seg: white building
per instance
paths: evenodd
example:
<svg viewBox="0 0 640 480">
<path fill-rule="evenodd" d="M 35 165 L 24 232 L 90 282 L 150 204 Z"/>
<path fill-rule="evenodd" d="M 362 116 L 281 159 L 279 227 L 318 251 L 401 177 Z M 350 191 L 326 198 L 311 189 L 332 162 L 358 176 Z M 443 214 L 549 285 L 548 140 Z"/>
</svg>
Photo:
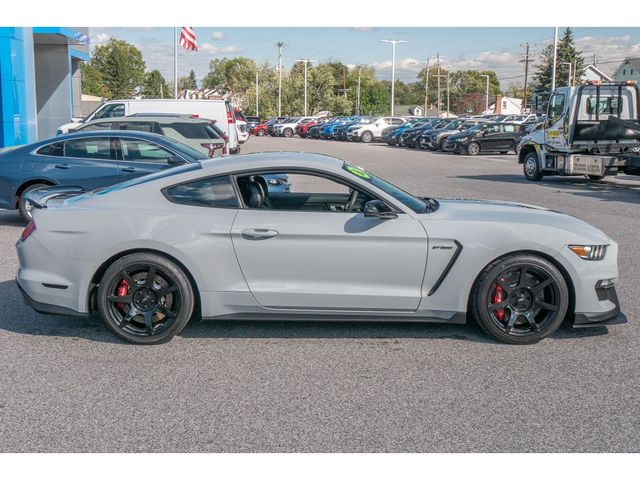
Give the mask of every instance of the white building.
<svg viewBox="0 0 640 480">
<path fill-rule="evenodd" d="M 631 80 L 640 81 L 640 58 L 633 58 L 627 57 L 618 67 L 614 72 L 613 77 L 615 81 L 624 81 Z"/>
<path fill-rule="evenodd" d="M 584 68 L 584 72 L 580 78 L 580 80 L 585 81 L 598 81 L 611 82 L 612 78 L 600 70 L 594 65 L 589 64 Z"/>
<path fill-rule="evenodd" d="M 521 114 L 522 112 L 522 99 L 498 95 L 497 94 L 495 102 L 490 104 L 488 109 L 482 112 L 483 115 L 492 114 L 502 114 L 506 115 Z"/>
</svg>

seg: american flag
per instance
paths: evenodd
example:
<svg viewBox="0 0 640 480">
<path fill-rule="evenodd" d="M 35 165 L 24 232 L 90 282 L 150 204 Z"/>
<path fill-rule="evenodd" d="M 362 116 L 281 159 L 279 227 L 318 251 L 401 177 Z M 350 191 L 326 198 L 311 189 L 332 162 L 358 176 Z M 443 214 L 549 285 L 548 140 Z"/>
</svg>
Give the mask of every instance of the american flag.
<svg viewBox="0 0 640 480">
<path fill-rule="evenodd" d="M 181 33 L 179 41 L 179 44 L 184 48 L 191 51 L 197 51 L 198 49 L 197 43 L 194 31 L 193 31 L 192 27 L 181 27 Z"/>
</svg>

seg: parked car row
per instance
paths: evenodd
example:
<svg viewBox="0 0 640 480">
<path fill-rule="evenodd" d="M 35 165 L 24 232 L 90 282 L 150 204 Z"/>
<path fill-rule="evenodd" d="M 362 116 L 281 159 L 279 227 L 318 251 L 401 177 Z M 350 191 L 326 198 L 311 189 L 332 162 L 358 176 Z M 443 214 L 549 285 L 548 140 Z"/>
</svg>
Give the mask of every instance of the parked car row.
<svg viewBox="0 0 640 480">
<path fill-rule="evenodd" d="M 296 135 L 303 138 L 361 142 L 366 143 L 381 141 L 393 146 L 434 150 L 472 155 L 491 152 L 499 152 L 505 154 L 511 151 L 517 152 L 520 139 L 541 120 L 533 114 L 521 115 L 489 115 L 459 118 L 380 116 L 352 116 L 321 118 L 293 116 L 273 118 L 253 128 L 252 133 L 259 136 L 267 135 L 289 137 Z"/>
</svg>

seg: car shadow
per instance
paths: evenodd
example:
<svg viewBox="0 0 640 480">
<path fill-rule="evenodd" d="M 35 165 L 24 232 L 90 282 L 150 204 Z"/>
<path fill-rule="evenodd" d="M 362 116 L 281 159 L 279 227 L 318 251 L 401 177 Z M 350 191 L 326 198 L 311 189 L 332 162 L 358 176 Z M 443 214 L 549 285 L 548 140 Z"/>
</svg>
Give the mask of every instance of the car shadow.
<svg viewBox="0 0 640 480">
<path fill-rule="evenodd" d="M 178 337 L 190 339 L 252 339 L 370 339 L 391 340 L 403 338 L 466 341 L 486 344 L 503 345 L 489 338 L 473 321 L 466 325 L 457 325 L 430 323 L 356 321 L 251 321 L 245 320 L 203 321 L 193 318 Z M 0 306 L 0 330 L 25 335 L 83 339 L 98 342 L 122 344 L 126 343 L 110 332 L 96 313 L 87 318 L 58 315 L 49 315 L 37 313 L 25 304 L 14 279 L 0 282 L 0 296 L 3 300 Z M 574 330 L 569 326 L 563 326 L 550 338 L 555 339 L 578 338 L 604 334 L 608 332 L 606 327 Z"/>
<path fill-rule="evenodd" d="M 23 227 L 25 226 L 25 223 L 20 216 L 18 210 L 0 210 L 0 226 Z"/>
<path fill-rule="evenodd" d="M 525 184 L 538 184 L 556 188 L 560 190 L 566 191 L 575 195 L 593 198 L 603 201 L 613 201 L 629 203 L 640 204 L 640 184 L 633 183 L 633 177 L 624 175 L 619 177 L 619 181 L 614 182 L 605 180 L 599 181 L 591 181 L 582 177 L 548 177 L 539 182 L 531 182 L 525 179 L 522 175 L 508 174 L 483 174 L 481 175 L 461 175 L 454 177 L 457 179 L 498 182 L 502 183 L 507 182 Z"/>
</svg>

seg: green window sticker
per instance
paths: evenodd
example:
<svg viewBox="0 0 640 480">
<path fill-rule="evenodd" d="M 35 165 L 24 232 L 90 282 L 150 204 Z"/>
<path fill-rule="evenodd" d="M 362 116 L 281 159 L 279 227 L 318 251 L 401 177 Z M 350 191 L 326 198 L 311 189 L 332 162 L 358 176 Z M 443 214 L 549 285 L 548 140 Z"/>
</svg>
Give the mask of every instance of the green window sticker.
<svg viewBox="0 0 640 480">
<path fill-rule="evenodd" d="M 360 168 L 352 165 L 346 164 L 344 167 L 347 171 L 357 176 L 366 180 L 371 180 L 371 176 L 366 172 Z"/>
</svg>

